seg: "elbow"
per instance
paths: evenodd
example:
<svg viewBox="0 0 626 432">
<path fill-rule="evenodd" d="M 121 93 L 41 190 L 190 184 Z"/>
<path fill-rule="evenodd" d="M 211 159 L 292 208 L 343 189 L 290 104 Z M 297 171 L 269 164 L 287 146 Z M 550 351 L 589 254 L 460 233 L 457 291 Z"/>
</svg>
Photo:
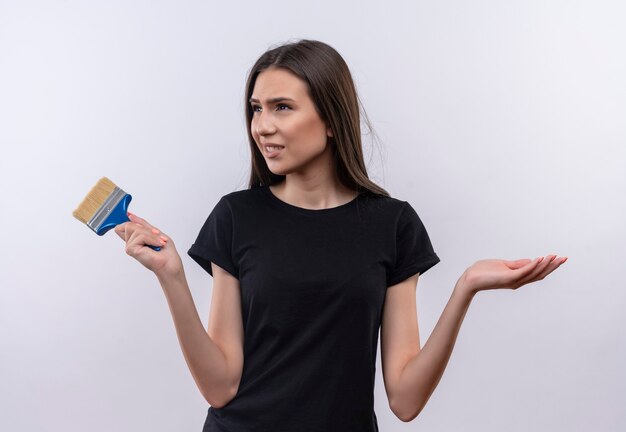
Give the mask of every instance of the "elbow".
<svg viewBox="0 0 626 432">
<path fill-rule="evenodd" d="M 395 400 L 390 403 L 390 408 L 396 417 L 402 421 L 406 423 L 410 422 L 416 418 L 421 412 L 424 406 L 420 404 L 417 406 L 406 403 L 402 403 L 402 401 Z"/>
<path fill-rule="evenodd" d="M 416 418 L 422 410 L 416 410 L 418 411 L 398 412 L 394 412 L 397 418 L 406 423 L 410 422 Z"/>
<path fill-rule="evenodd" d="M 212 407 L 218 409 L 225 407 L 235 396 L 237 392 L 237 388 L 232 388 L 228 391 L 219 393 L 215 393 L 203 392 L 203 395 L 208 404 Z"/>
<path fill-rule="evenodd" d="M 422 411 L 421 408 L 416 410 L 416 409 L 404 411 L 400 411 L 394 412 L 397 418 L 406 423 L 410 422 L 416 418 L 420 413 Z"/>
<path fill-rule="evenodd" d="M 227 405 L 229 401 L 225 400 L 221 400 L 216 398 L 211 398 L 205 397 L 205 399 L 210 406 L 216 409 L 218 409 L 222 408 Z"/>
</svg>

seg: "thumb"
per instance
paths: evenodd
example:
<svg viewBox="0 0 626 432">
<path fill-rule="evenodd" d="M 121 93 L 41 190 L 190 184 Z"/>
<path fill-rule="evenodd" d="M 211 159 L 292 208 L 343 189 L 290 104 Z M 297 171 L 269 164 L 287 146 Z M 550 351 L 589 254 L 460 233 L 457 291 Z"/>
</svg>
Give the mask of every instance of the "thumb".
<svg viewBox="0 0 626 432">
<path fill-rule="evenodd" d="M 543 261 L 543 258 L 539 258 L 534 260 L 530 260 L 523 266 L 519 268 L 512 271 L 511 274 L 511 279 L 517 281 L 521 281 L 535 270 L 539 264 L 539 263 Z"/>
<path fill-rule="evenodd" d="M 144 219 L 132 213 L 128 212 L 127 211 L 129 219 L 133 222 L 143 226 L 150 229 L 151 229 L 155 228 Z"/>
<path fill-rule="evenodd" d="M 121 224 L 119 224 L 115 226 L 114 231 L 122 240 L 126 241 L 126 224 L 127 222 Z"/>
<path fill-rule="evenodd" d="M 509 261 L 505 261 L 505 263 L 510 269 L 515 270 L 523 267 L 531 262 L 531 260 L 529 259 L 518 259 L 520 260 Z"/>
</svg>

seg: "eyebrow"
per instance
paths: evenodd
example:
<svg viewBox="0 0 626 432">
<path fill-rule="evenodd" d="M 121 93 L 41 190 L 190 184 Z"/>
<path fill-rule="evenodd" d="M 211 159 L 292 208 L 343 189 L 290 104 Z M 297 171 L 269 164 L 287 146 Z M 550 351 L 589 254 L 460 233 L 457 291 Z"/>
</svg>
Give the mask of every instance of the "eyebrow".
<svg viewBox="0 0 626 432">
<path fill-rule="evenodd" d="M 266 102 L 270 104 L 287 101 L 295 102 L 293 99 L 285 97 L 277 97 L 269 99 Z M 259 100 L 255 98 L 250 98 L 249 102 L 252 103 L 259 103 Z"/>
</svg>

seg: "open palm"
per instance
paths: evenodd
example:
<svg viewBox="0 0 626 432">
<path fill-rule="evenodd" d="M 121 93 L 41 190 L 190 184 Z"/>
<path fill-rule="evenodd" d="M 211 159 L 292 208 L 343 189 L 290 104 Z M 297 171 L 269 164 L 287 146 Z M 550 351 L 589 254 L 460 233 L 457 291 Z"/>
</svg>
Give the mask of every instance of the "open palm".
<svg viewBox="0 0 626 432">
<path fill-rule="evenodd" d="M 559 257 L 558 260 L 556 255 L 549 255 L 545 257 L 540 257 L 534 260 L 527 259 L 523 259 L 512 261 L 493 259 L 482 260 L 478 261 L 468 268 L 461 277 L 466 289 L 473 293 L 484 290 L 503 288 L 516 289 L 524 285 L 543 279 L 566 261 L 568 257 Z"/>
</svg>

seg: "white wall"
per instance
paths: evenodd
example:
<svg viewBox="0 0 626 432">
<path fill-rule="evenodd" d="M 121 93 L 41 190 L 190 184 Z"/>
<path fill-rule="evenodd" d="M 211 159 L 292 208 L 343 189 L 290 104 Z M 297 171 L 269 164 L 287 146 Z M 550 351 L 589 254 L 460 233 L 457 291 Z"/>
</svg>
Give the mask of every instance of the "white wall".
<svg viewBox="0 0 626 432">
<path fill-rule="evenodd" d="M 131 209 L 173 237 L 183 255 L 190 285 L 203 321 L 207 322 L 212 279 L 184 254 L 220 196 L 246 186 L 249 162 L 243 116 L 243 89 L 247 70 L 266 48 L 293 38 L 315 38 L 338 48 L 352 69 L 364 104 L 382 141 L 382 148 L 369 146 L 371 177 L 397 197 L 411 202 L 424 221 L 442 262 L 420 278 L 417 301 L 422 343 L 427 340 L 461 271 L 478 259 L 534 257 L 556 252 L 571 259 L 548 279 L 520 290 L 481 292 L 471 305 L 445 375 L 425 410 L 411 424 L 398 421 L 387 406 L 379 364 L 376 388 L 376 407 L 381 431 L 616 431 L 625 429 L 624 272 L 626 193 L 626 6 L 620 1 L 403 1 L 229 2 L 173 1 L 0 1 L 0 182 L 2 201 L 0 216 L 0 429 L 8 431 L 201 431 L 207 407 L 186 367 L 164 296 L 153 275 L 123 253 L 123 243 L 112 233 L 100 239 L 70 215 L 97 178 L 107 175 L 135 197 Z"/>
</svg>

